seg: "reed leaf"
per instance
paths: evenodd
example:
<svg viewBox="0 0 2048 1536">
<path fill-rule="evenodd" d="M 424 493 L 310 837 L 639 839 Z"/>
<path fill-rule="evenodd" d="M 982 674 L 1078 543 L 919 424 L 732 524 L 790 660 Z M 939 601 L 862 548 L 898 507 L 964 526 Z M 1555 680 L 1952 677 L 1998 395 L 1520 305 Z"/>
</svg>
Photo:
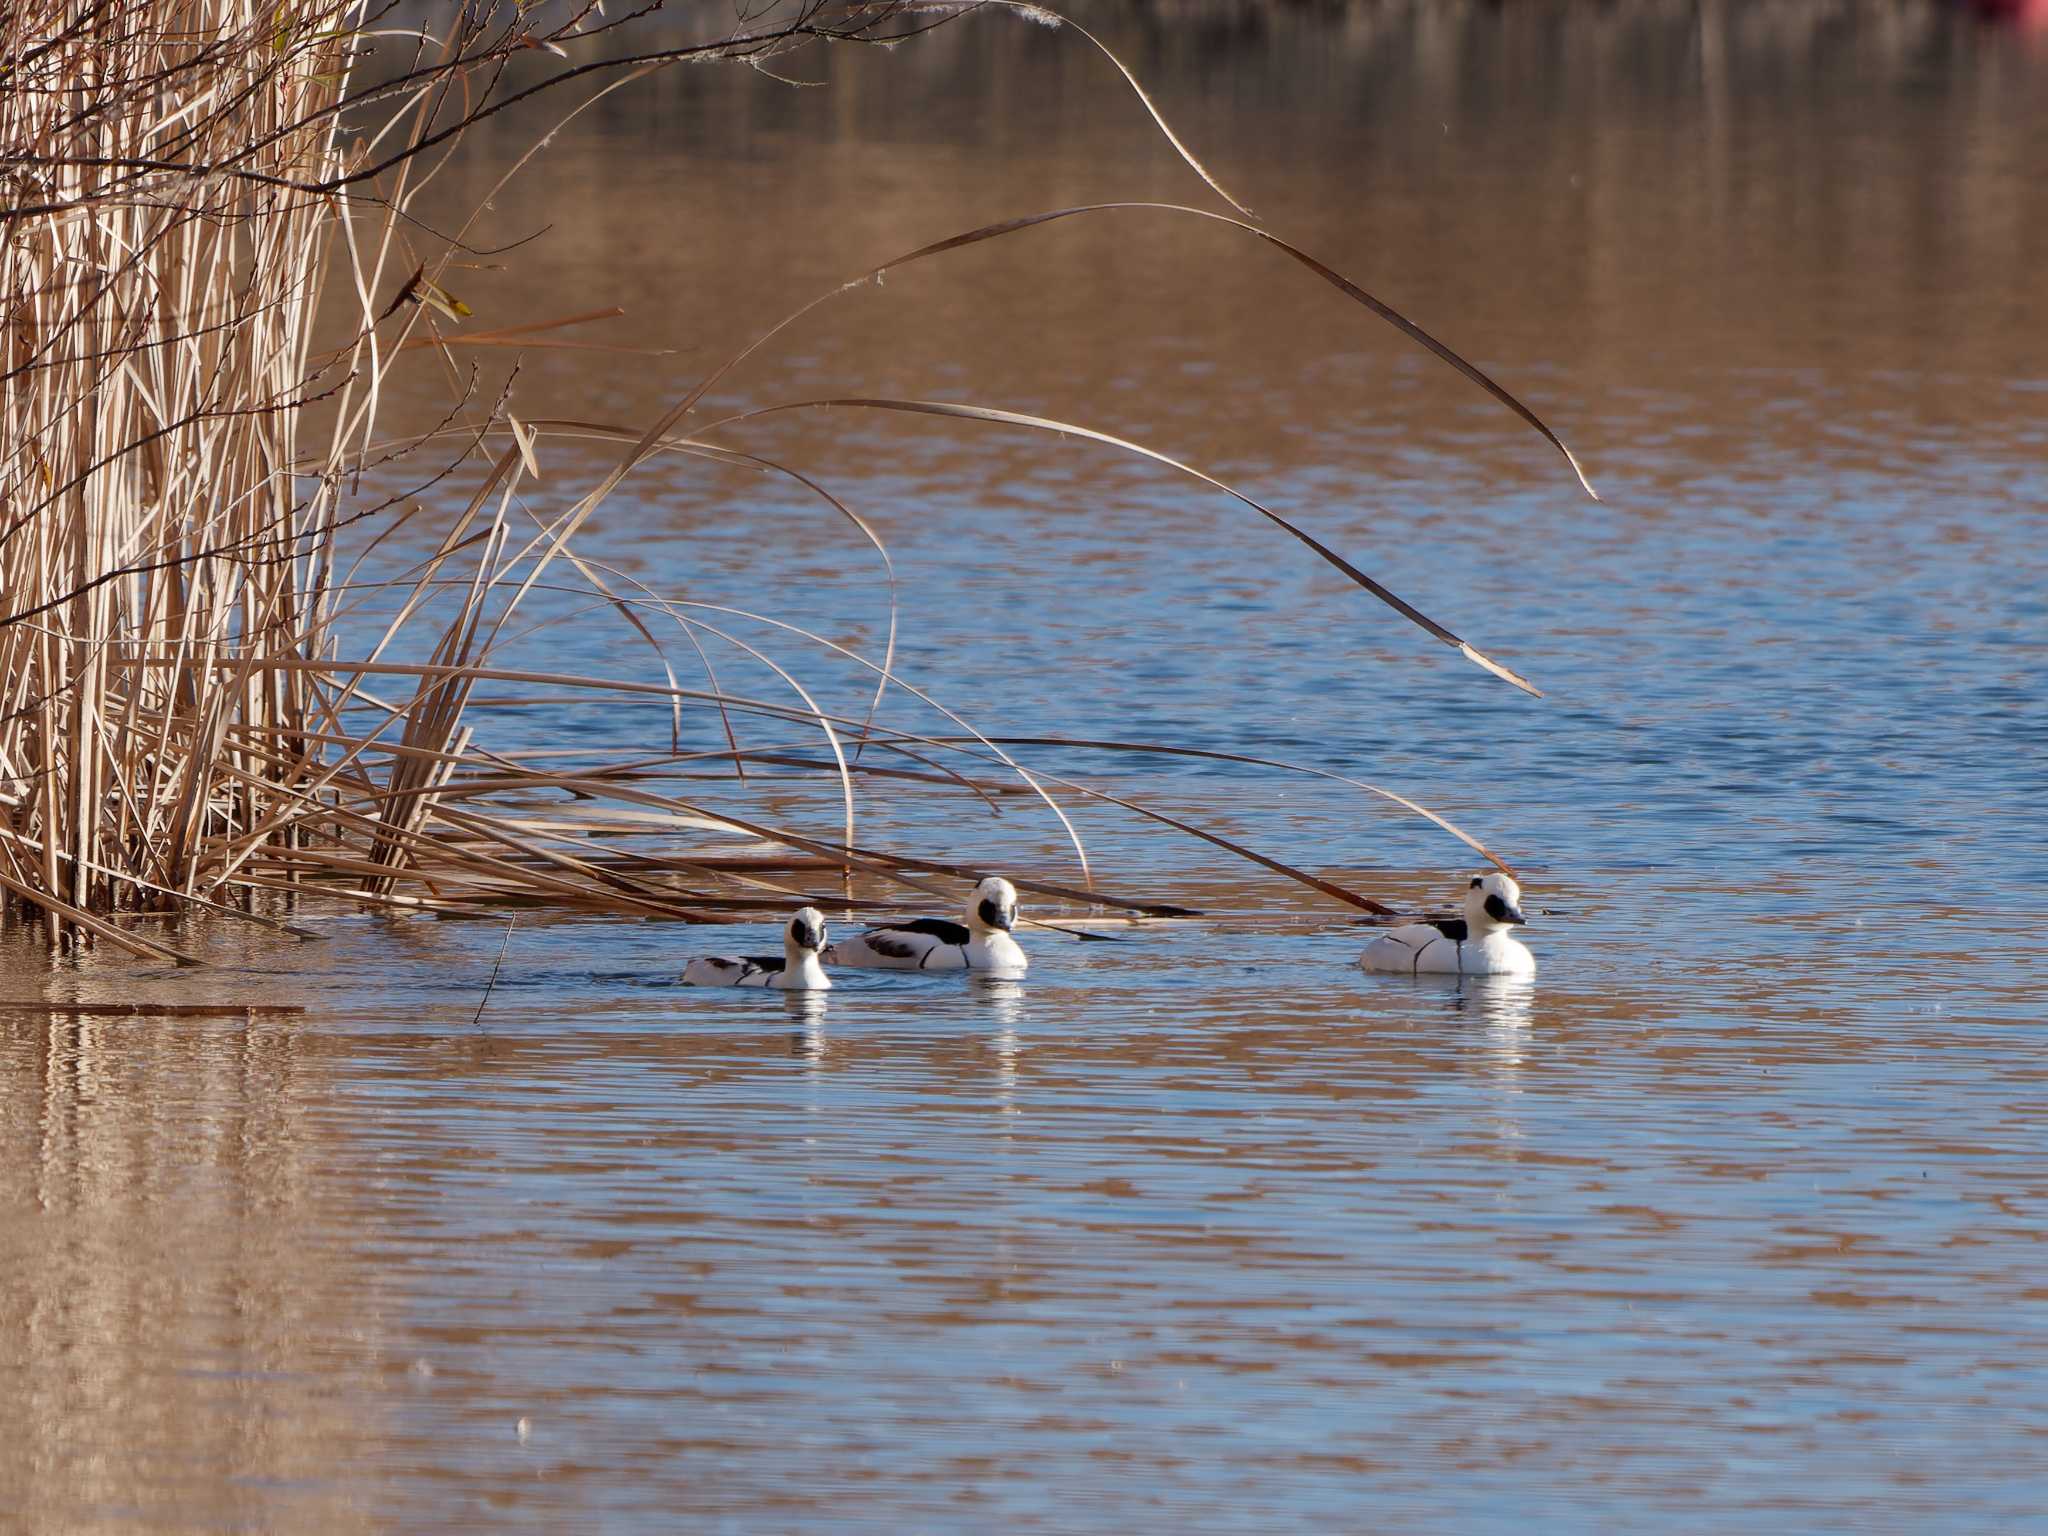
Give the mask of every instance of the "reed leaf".
<svg viewBox="0 0 2048 1536">
<path fill-rule="evenodd" d="M 726 418 L 722 426 L 791 410 L 850 408 L 914 413 L 1015 426 L 1098 442 L 1166 465 L 1232 497 L 1282 529 L 1384 603 L 1485 670 L 1535 697 L 1541 691 L 1515 671 L 1492 659 L 1359 569 L 1349 560 L 1282 515 L 1234 487 L 1182 461 L 1141 444 L 1077 424 L 989 407 L 946 402 L 850 397 L 780 403 Z"/>
</svg>

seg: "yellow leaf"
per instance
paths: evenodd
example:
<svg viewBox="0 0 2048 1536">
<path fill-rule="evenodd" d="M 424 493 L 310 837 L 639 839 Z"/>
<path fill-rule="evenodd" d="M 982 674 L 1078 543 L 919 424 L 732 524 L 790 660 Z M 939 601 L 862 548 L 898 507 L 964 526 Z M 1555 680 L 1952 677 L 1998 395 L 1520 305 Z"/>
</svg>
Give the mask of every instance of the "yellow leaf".
<svg viewBox="0 0 2048 1536">
<path fill-rule="evenodd" d="M 419 279 L 415 286 L 415 297 L 450 319 L 464 318 L 473 315 L 473 310 L 447 290 L 429 280 Z"/>
</svg>

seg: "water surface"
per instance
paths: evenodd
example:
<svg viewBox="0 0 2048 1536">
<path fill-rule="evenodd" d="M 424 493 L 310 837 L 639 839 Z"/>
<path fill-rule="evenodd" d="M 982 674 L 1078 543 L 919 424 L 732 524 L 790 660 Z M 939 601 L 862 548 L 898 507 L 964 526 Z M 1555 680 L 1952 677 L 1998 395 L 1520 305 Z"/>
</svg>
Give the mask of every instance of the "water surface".
<svg viewBox="0 0 2048 1536">
<path fill-rule="evenodd" d="M 1574 442 L 1605 500 L 1587 501 L 1552 452 L 1450 373 L 1250 239 L 1154 213 L 1079 219 L 904 270 L 819 310 L 707 401 L 705 414 L 822 395 L 932 396 L 1029 410 L 1144 441 L 1242 485 L 1545 689 L 1534 701 L 1464 665 L 1235 504 L 1110 450 L 991 428 L 831 412 L 730 428 L 729 440 L 814 474 L 875 525 L 896 564 L 902 672 L 991 733 L 1136 739 L 1285 759 L 1382 783 L 1456 818 L 1524 873 L 1542 970 L 1534 987 L 1363 977 L 1351 913 L 1223 854 L 1083 800 L 1070 808 L 1104 884 L 1204 909 L 1111 946 L 1036 935 L 1026 982 L 853 975 L 812 1003 L 672 987 L 682 957 L 770 933 L 522 915 L 516 926 L 312 913 L 321 941 L 188 929 L 216 966 L 178 975 L 102 955 L 57 964 L 3 939 L 0 1520 L 27 1530 L 705 1530 L 2015 1529 L 2048 1502 L 2040 1003 L 2047 372 L 2041 361 L 2048 55 L 1948 12 L 1648 7 L 1104 13 L 1102 29 L 1225 181 L 1272 224 L 1494 369 Z M 764 325 L 864 268 L 982 221 L 1107 198 L 1205 201 L 1110 75 L 1072 36 L 983 17 L 901 50 L 800 61 L 818 91 L 703 69 L 656 80 L 567 129 L 484 223 L 489 240 L 553 229 L 460 290 L 485 324 L 623 303 L 631 323 L 589 331 L 670 355 L 531 353 L 514 388 L 523 414 L 643 424 Z M 604 508 L 581 547 L 668 595 L 765 612 L 860 649 L 880 645 L 889 592 L 872 550 L 800 487 L 662 460 Z M 1018 755 L 1408 906 L 1453 896 L 1471 856 L 1442 833 L 1356 792 L 1239 764 L 1020 748 Z M 1075 883 L 1074 851 L 1031 801 L 864 786 L 862 838 Z M 493 745 L 666 749 L 664 705 L 563 708 L 511 701 L 478 715 Z M 660 679 L 647 646 L 601 615 L 539 631 L 515 654 L 547 669 Z M 787 773 L 694 791 L 834 834 L 836 789 Z M 725 616 L 833 707 L 859 714 L 866 676 L 789 634 Z M 610 462 L 598 446 L 545 437 L 534 514 L 561 510 Z M 526 142 L 507 126 L 438 189 L 457 218 Z M 386 553 L 401 568 L 467 493 L 455 488 Z M 722 681 L 767 697 L 776 675 L 720 648 Z M 942 718 L 897 698 L 890 720 L 937 732 Z M 428 372 L 401 409 L 439 412 Z"/>
</svg>

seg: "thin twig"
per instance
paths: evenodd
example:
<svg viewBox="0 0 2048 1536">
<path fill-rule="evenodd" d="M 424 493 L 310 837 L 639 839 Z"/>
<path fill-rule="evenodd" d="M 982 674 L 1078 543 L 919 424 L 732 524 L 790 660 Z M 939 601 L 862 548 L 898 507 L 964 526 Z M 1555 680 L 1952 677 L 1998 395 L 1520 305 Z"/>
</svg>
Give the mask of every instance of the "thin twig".
<svg viewBox="0 0 2048 1536">
<path fill-rule="evenodd" d="M 482 1018 L 496 984 L 512 933 L 518 919 L 518 914 L 515 910 L 508 921 L 504 937 L 488 982 L 473 1019 L 472 1028 L 480 1030 Z"/>
</svg>

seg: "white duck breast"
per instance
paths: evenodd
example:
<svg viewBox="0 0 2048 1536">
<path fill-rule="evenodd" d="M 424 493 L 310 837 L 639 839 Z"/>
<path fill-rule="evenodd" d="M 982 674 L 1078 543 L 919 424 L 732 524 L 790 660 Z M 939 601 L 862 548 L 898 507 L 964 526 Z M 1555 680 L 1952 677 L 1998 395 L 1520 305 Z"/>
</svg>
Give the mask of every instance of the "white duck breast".
<svg viewBox="0 0 2048 1536">
<path fill-rule="evenodd" d="M 977 970 L 1019 974 L 1027 968 L 1027 957 L 1011 935 L 1017 916 L 1017 894 L 1008 881 L 994 878 L 981 881 L 968 901 L 965 923 L 929 918 L 872 928 L 830 947 L 823 956 L 827 963 L 849 967 L 912 970 Z"/>
<path fill-rule="evenodd" d="M 751 987 L 808 991 L 829 990 L 831 983 L 819 961 L 826 939 L 826 928 L 821 912 L 809 907 L 800 910 L 785 928 L 783 956 L 721 956 L 693 959 L 685 967 L 682 978 L 685 984 L 700 986 Z"/>
<path fill-rule="evenodd" d="M 1531 951 L 1511 935 L 1511 928 L 1527 923 L 1520 909 L 1520 890 L 1517 882 L 1501 873 L 1472 877 L 1464 896 L 1464 917 L 1406 925 L 1381 933 L 1366 946 L 1358 961 L 1368 971 L 1404 974 L 1532 975 L 1537 967 Z"/>
</svg>

